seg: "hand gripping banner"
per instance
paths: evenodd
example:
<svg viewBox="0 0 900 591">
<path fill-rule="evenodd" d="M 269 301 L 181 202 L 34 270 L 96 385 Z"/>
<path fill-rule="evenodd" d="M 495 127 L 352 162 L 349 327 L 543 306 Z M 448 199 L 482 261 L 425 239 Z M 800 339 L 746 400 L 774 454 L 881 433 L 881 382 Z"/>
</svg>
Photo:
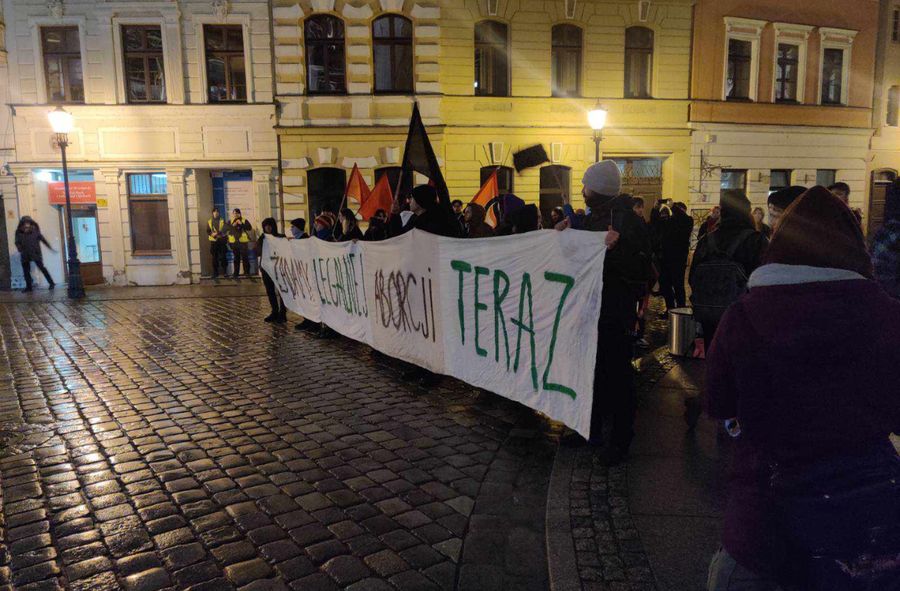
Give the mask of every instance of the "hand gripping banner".
<svg viewBox="0 0 900 591">
<path fill-rule="evenodd" d="M 330 243 L 315 239 L 291 240 L 266 236 L 262 263 L 291 311 L 313 321 L 325 323 L 342 335 L 363 342 L 386 354 L 459 379 L 517 401 L 568 425 L 587 438 L 589 434 L 605 246 L 603 233 L 544 230 L 516 236 L 464 240 L 441 237 L 415 230 L 384 242 Z"/>
</svg>

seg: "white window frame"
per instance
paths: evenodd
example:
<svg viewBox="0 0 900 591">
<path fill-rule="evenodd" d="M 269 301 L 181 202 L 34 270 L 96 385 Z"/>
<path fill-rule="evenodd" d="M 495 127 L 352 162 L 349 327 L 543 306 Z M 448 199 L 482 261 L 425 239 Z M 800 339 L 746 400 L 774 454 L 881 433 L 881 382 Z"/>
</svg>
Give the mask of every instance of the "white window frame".
<svg viewBox="0 0 900 591">
<path fill-rule="evenodd" d="M 242 31 L 246 79 L 247 104 L 255 103 L 255 88 L 253 82 L 253 68 L 251 46 L 251 15 L 244 13 L 229 13 L 224 19 L 212 14 L 206 15 L 194 15 L 195 30 L 199 70 L 202 93 L 199 102 L 203 104 L 213 104 L 217 105 L 220 103 L 209 103 L 209 95 L 205 46 L 204 25 L 241 25 Z M 243 104 L 241 103 L 223 103 L 227 104 Z"/>
<path fill-rule="evenodd" d="M 758 96 L 759 68 L 759 55 L 761 34 L 766 22 L 761 20 L 732 17 L 724 17 L 726 35 L 725 33 L 721 100 L 727 101 L 727 85 L 729 46 L 731 40 L 749 41 L 751 45 L 751 72 L 748 99 L 755 102 Z"/>
<path fill-rule="evenodd" d="M 124 67 L 124 46 L 122 36 L 122 27 L 130 25 L 146 25 L 151 26 L 158 25 L 161 31 L 163 46 L 163 58 L 166 93 L 166 101 L 162 103 L 152 103 L 157 106 L 169 104 L 184 104 L 183 72 L 179 58 L 181 53 L 180 39 L 170 39 L 169 28 L 172 23 L 165 17 L 112 17 L 112 23 L 113 43 L 116 78 L 116 98 L 118 104 L 128 105 L 125 74 Z"/>
<path fill-rule="evenodd" d="M 853 41 L 858 31 L 824 27 L 819 29 L 820 38 L 819 63 L 819 72 L 817 90 L 816 104 L 822 105 L 822 88 L 824 64 L 824 55 L 825 49 L 839 49 L 843 51 L 842 70 L 842 81 L 840 105 L 845 106 L 849 104 L 849 88 Z"/>
<path fill-rule="evenodd" d="M 776 89 L 778 66 L 778 49 L 780 44 L 790 44 L 798 47 L 798 68 L 796 102 L 803 104 L 807 79 L 808 38 L 814 27 L 805 25 L 777 22 L 773 24 L 775 35 L 775 39 L 773 63 L 771 102 L 776 102 Z"/>
<path fill-rule="evenodd" d="M 29 27 L 33 43 L 36 88 L 38 104 L 48 104 L 47 85 L 42 43 L 42 29 L 49 27 L 69 27 L 74 26 L 78 28 L 80 52 L 82 67 L 82 80 L 84 88 L 85 104 L 89 104 L 89 88 L 90 82 L 86 70 L 88 64 L 86 59 L 87 53 L 85 34 L 85 17 L 72 17 L 59 18 L 49 17 L 34 17 L 28 19 Z"/>
</svg>

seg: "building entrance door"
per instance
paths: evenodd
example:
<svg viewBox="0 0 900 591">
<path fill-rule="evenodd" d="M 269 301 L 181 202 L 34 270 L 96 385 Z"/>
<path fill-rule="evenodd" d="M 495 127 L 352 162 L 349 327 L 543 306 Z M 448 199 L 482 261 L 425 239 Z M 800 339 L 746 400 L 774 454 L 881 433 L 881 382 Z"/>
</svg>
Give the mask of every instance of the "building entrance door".
<svg viewBox="0 0 900 591">
<path fill-rule="evenodd" d="M 97 210 L 95 206 L 72 206 L 72 228 L 78 255 L 81 265 L 80 269 L 84 285 L 95 285 L 104 283 L 97 217 Z M 65 207 L 61 208 L 64 242 L 66 249 L 68 242 L 68 235 L 66 234 Z M 64 252 L 64 260 L 68 260 L 68 252 Z M 63 266 L 67 271 L 67 265 Z"/>
<path fill-rule="evenodd" d="M 897 177 L 897 172 L 889 169 L 875 170 L 872 174 L 870 190 L 870 200 L 868 214 L 868 222 L 867 227 L 868 235 L 871 236 L 880 228 L 883 223 L 885 203 L 887 191 L 890 186 Z"/>
<path fill-rule="evenodd" d="M 657 158 L 611 158 L 619 167 L 622 174 L 622 186 L 621 191 L 644 199 L 645 207 L 645 215 L 648 216 L 656 201 L 662 197 L 663 180 L 662 175 L 663 159 Z"/>
</svg>

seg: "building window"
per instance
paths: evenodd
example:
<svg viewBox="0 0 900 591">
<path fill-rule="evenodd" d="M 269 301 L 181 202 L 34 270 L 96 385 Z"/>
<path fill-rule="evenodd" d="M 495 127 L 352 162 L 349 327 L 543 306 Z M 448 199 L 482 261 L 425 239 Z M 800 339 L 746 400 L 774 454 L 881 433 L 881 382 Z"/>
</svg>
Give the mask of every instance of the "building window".
<svg viewBox="0 0 900 591">
<path fill-rule="evenodd" d="M 508 40 L 508 28 L 505 24 L 494 21 L 484 21 L 475 24 L 475 77 L 474 82 L 475 94 L 481 96 L 510 96 Z"/>
<path fill-rule="evenodd" d="M 497 170 L 498 191 L 500 195 L 512 193 L 514 186 L 514 179 L 513 168 L 505 166 L 488 166 L 480 168 L 480 185 L 483 185 L 494 171 Z"/>
<path fill-rule="evenodd" d="M 122 26 L 126 88 L 126 95 L 128 103 L 158 103 L 166 101 L 163 45 L 161 26 Z"/>
<path fill-rule="evenodd" d="M 900 42 L 900 9 L 893 9 L 892 26 L 892 42 Z"/>
<path fill-rule="evenodd" d="M 798 98 L 798 88 L 800 52 L 800 47 L 796 45 L 787 43 L 778 43 L 778 49 L 776 71 L 775 97 L 777 102 L 797 102 Z"/>
<path fill-rule="evenodd" d="M 730 189 L 737 189 L 746 191 L 747 169 L 722 169 L 721 176 L 720 188 L 722 191 Z"/>
<path fill-rule="evenodd" d="M 816 172 L 816 185 L 826 187 L 833 185 L 836 181 L 836 170 L 832 169 L 818 169 Z"/>
<path fill-rule="evenodd" d="M 570 196 L 571 184 L 571 167 L 559 165 L 550 165 L 540 168 L 540 192 L 539 196 L 541 213 L 544 227 L 551 228 L 551 212 L 554 208 L 563 206 L 566 197 Z"/>
<path fill-rule="evenodd" d="M 307 19 L 304 26 L 306 57 L 307 79 L 308 94 L 342 94 L 346 93 L 344 24 L 339 18 L 327 15 L 317 15 Z"/>
<path fill-rule="evenodd" d="M 551 69 L 552 97 L 573 97 L 580 96 L 581 82 L 583 33 L 578 26 L 564 24 L 553 26 L 551 36 Z"/>
<path fill-rule="evenodd" d="M 770 180 L 769 193 L 791 186 L 791 170 L 781 169 L 774 169 L 770 171 Z"/>
<path fill-rule="evenodd" d="M 171 244 L 166 173 L 127 174 L 130 227 L 133 255 L 165 255 L 171 253 Z"/>
<path fill-rule="evenodd" d="M 624 94 L 626 98 L 649 98 L 651 94 L 652 66 L 654 39 L 653 31 L 644 27 L 630 27 L 626 29 L 625 52 L 625 78 L 624 82 L 625 88 Z"/>
<path fill-rule="evenodd" d="M 898 111 L 900 111 L 900 86 L 891 86 L 888 92 L 886 120 L 886 124 L 890 126 L 898 126 Z"/>
<path fill-rule="evenodd" d="M 388 176 L 388 180 L 392 193 L 397 190 L 402 169 L 400 166 L 392 166 L 390 167 L 384 167 L 375 170 L 375 180 L 376 184 L 382 177 L 386 175 Z"/>
<path fill-rule="evenodd" d="M 309 191 L 311 214 L 314 216 L 326 211 L 337 213 L 343 201 L 346 184 L 346 170 L 339 168 L 328 168 L 311 169 L 307 173 L 307 182 Z"/>
<path fill-rule="evenodd" d="M 47 95 L 48 102 L 84 103 L 84 91 L 81 56 L 79 38 L 79 32 L 76 26 L 69 27 L 48 27 L 41 29 L 41 36 Z"/>
<path fill-rule="evenodd" d="M 413 61 L 412 22 L 407 18 L 397 15 L 386 15 L 373 20 L 374 83 L 376 92 L 387 93 L 411 93 L 413 89 Z"/>
<path fill-rule="evenodd" d="M 821 102 L 824 104 L 842 104 L 844 57 L 844 50 L 839 48 L 824 48 L 823 53 Z"/>
<path fill-rule="evenodd" d="M 751 91 L 753 52 L 753 45 L 751 41 L 738 39 L 729 39 L 728 46 L 728 56 L 726 86 L 726 100 L 749 100 L 751 96 Z"/>
<path fill-rule="evenodd" d="M 247 102 L 247 92 L 243 37 L 242 27 L 238 25 L 203 25 L 205 48 L 207 82 L 208 88 L 208 99 L 209 103 L 222 102 Z"/>
</svg>

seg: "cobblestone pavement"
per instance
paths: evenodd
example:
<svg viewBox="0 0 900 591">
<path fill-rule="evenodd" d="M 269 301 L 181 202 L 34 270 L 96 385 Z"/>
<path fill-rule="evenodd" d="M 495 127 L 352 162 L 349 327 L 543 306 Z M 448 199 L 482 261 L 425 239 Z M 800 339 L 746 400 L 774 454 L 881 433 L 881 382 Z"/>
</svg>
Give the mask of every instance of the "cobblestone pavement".
<svg viewBox="0 0 900 591">
<path fill-rule="evenodd" d="M 0 307 L 0 474 L 2 481 L 0 525 L 0 589 L 34 590 L 279 589 L 543 589 L 549 586 L 544 545 L 545 494 L 555 450 L 554 428 L 524 407 L 451 380 L 427 392 L 403 383 L 391 367 L 371 357 L 368 348 L 344 339 L 320 340 L 288 328 L 262 324 L 264 298 L 246 297 L 9 303 Z"/>
</svg>

